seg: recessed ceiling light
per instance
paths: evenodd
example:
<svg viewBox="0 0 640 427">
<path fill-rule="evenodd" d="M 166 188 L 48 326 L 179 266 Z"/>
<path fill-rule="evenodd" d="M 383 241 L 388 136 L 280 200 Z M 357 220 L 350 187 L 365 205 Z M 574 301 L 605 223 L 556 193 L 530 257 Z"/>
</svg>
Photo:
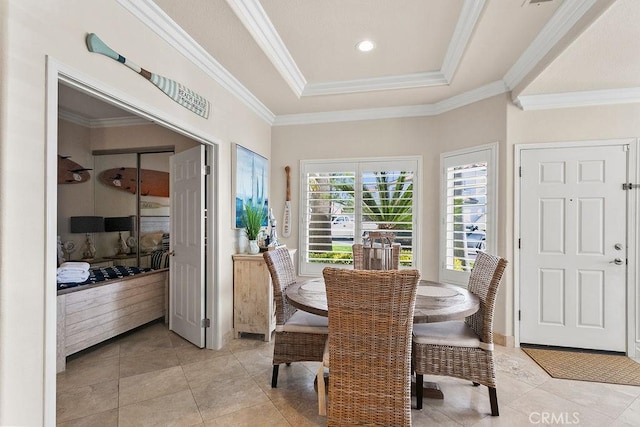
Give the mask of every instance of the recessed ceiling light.
<svg viewBox="0 0 640 427">
<path fill-rule="evenodd" d="M 375 44 L 370 40 L 364 40 L 359 42 L 356 46 L 359 51 L 364 52 L 368 52 L 374 49 L 375 48 Z"/>
</svg>

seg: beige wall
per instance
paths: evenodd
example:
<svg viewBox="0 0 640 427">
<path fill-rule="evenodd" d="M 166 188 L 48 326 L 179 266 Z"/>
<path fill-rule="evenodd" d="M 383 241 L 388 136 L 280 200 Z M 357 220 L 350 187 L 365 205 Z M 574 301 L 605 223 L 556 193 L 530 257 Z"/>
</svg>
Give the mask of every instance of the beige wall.
<svg viewBox="0 0 640 427">
<path fill-rule="evenodd" d="M 640 104 L 625 104 L 623 105 L 600 106 L 532 111 L 522 111 L 514 105 L 508 106 L 508 139 L 511 144 L 516 144 L 561 141 L 574 141 L 636 137 L 640 136 Z"/>
<path fill-rule="evenodd" d="M 507 209 L 507 199 L 505 195 L 509 183 L 512 179 L 512 169 L 507 167 L 506 162 L 508 149 L 507 142 L 507 113 L 508 95 L 504 94 L 463 107 L 444 114 L 438 117 L 438 163 L 440 153 L 492 143 L 498 143 L 498 168 L 497 175 L 498 179 L 497 192 L 498 212 L 497 219 L 497 253 L 509 260 L 513 260 L 512 245 L 512 210 Z M 497 298 L 494 319 L 494 330 L 501 335 L 513 336 L 513 277 L 510 263 L 502 280 Z M 439 197 L 439 162 L 433 170 L 433 180 L 436 184 L 434 197 Z M 431 226 L 437 231 L 439 226 L 439 217 L 430 217 Z M 428 255 L 438 259 L 438 253 Z"/>
<path fill-rule="evenodd" d="M 177 133 L 158 125 L 152 124 L 148 125 L 140 125 L 121 127 L 113 127 L 97 128 L 91 129 L 91 150 L 130 149 L 140 148 L 170 146 L 174 146 L 176 153 L 186 150 L 195 146 L 197 142 L 183 135 Z"/>
<path fill-rule="evenodd" d="M 225 209 L 231 199 L 230 173 L 230 141 L 238 142 L 266 156 L 270 150 L 270 127 L 231 95 L 114 1 L 88 2 L 69 0 L 10 0 L 0 2 L 2 82 L 0 86 L 0 151 L 0 425 L 39 425 L 56 422 L 51 417 L 55 408 L 55 377 L 45 373 L 45 360 L 52 359 L 55 372 L 55 350 L 45 357 L 45 310 L 55 310 L 55 283 L 45 283 L 45 266 L 50 255 L 44 253 L 46 230 L 45 188 L 47 172 L 45 158 L 46 112 L 45 83 L 47 55 L 82 80 L 83 76 L 115 90 L 119 97 L 142 108 L 153 106 L 154 114 L 204 139 L 218 144 L 218 167 L 214 172 L 218 178 L 215 203 L 220 208 L 215 220 L 218 226 L 218 256 L 210 267 L 219 285 L 215 294 L 213 325 L 230 336 L 232 324 L 232 272 L 231 257 L 235 233 L 231 226 L 230 209 Z M 87 32 L 95 32 L 111 46 L 144 67 L 181 82 L 212 101 L 212 115 L 206 121 L 173 102 L 165 95 L 131 70 L 106 57 L 88 52 L 85 43 Z M 55 235 L 56 221 L 48 232 Z M 45 393 L 50 397 L 45 408 Z"/>
<path fill-rule="evenodd" d="M 276 218 L 280 221 L 283 215 L 286 185 L 284 167 L 291 166 L 292 205 L 292 235 L 288 238 L 279 238 L 280 242 L 292 248 L 298 248 L 298 235 L 297 218 L 299 218 L 299 209 L 300 161 L 314 159 L 356 158 L 415 155 L 422 155 L 434 140 L 433 119 L 425 118 L 397 119 L 336 123 L 299 126 L 274 127 L 272 131 L 272 146 L 270 166 L 271 184 L 270 200 Z"/>
<path fill-rule="evenodd" d="M 61 242 L 74 241 L 76 245 L 75 257 L 81 254 L 85 235 L 71 234 L 69 230 L 69 216 L 94 216 L 94 171 L 89 171 L 91 178 L 87 181 L 81 183 L 61 184 L 57 185 L 59 202 L 57 208 L 57 235 L 61 237 Z M 58 154 L 64 156 L 71 156 L 71 160 L 86 168 L 94 169 L 93 157 L 90 151 L 90 129 L 61 119 L 58 124 Z"/>
</svg>

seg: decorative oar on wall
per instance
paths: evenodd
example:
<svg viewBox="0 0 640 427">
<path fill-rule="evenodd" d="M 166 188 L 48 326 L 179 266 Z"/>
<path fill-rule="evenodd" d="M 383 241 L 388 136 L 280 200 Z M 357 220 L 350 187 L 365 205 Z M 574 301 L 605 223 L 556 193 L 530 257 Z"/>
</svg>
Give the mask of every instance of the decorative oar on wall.
<svg viewBox="0 0 640 427">
<path fill-rule="evenodd" d="M 89 33 L 86 38 L 87 47 L 89 51 L 107 56 L 125 65 L 148 80 L 173 100 L 179 104 L 205 119 L 208 118 L 210 107 L 209 101 L 186 87 L 170 79 L 150 72 L 137 65 L 116 52 L 109 47 L 94 33 Z"/>
</svg>

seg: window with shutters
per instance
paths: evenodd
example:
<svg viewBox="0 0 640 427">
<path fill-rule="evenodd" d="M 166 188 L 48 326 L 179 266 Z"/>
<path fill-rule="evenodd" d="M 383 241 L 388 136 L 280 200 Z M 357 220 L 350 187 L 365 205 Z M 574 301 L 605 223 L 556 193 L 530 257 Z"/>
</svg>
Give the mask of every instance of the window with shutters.
<svg viewBox="0 0 640 427">
<path fill-rule="evenodd" d="M 418 209 L 418 176 L 420 172 L 421 159 L 417 157 L 406 158 L 353 160 L 301 161 L 301 219 L 299 261 L 300 275 L 319 275 L 325 266 L 330 266 L 350 268 L 353 264 L 352 245 L 363 241 L 369 231 L 375 230 L 390 231 L 396 235 L 395 242 L 402 243 L 401 267 L 415 267 L 418 249 L 416 244 Z"/>
<path fill-rule="evenodd" d="M 442 176 L 442 222 L 440 238 L 440 281 L 466 285 L 478 251 L 487 251 L 495 254 L 496 243 L 495 220 L 496 216 L 495 175 L 497 144 L 467 150 L 445 153 L 441 156 Z"/>
</svg>

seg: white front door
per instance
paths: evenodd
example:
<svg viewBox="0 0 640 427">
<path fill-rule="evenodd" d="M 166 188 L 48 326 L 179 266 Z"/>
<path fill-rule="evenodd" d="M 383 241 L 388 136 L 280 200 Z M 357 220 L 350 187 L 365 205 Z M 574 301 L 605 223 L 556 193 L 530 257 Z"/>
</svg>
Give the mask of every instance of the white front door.
<svg viewBox="0 0 640 427">
<path fill-rule="evenodd" d="M 612 145 L 533 149 L 521 149 L 520 212 L 520 342 L 525 343 L 616 351 L 626 351 L 626 261 L 627 193 L 622 186 L 627 181 L 627 165 L 628 145 Z"/>
<path fill-rule="evenodd" d="M 204 233 L 205 227 L 205 146 L 200 146 L 178 153 L 171 157 L 171 225 L 170 242 L 172 254 L 170 265 L 170 316 L 169 326 L 171 330 L 201 348 L 205 345 L 205 277 L 204 271 L 205 243 Z"/>
</svg>

